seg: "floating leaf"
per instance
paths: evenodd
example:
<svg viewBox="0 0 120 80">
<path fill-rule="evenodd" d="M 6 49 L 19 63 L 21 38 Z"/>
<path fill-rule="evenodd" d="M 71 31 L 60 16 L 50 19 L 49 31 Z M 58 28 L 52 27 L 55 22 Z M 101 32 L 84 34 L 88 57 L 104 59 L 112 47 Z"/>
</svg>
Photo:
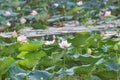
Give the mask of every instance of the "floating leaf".
<svg viewBox="0 0 120 80">
<path fill-rule="evenodd" d="M 89 79 L 87 80 L 102 80 L 100 78 L 96 76 L 93 76 Z"/>
<path fill-rule="evenodd" d="M 113 80 L 116 80 L 117 76 L 117 72 L 113 71 L 109 71 L 105 70 L 106 71 L 100 71 L 94 74 L 96 75 L 102 79 L 103 80 L 111 80 L 109 79 Z M 111 75 L 112 75 L 112 76 L 111 77 Z"/>
<path fill-rule="evenodd" d="M 100 58 L 101 60 L 101 56 L 94 56 L 87 54 L 86 54 L 79 56 L 79 58 L 78 59 L 85 64 L 95 64 Z"/>
<path fill-rule="evenodd" d="M 91 71 L 93 68 L 93 66 L 89 65 L 82 65 L 84 66 L 80 66 L 74 69 L 74 73 L 83 74 L 88 74 L 90 71 L 91 73 Z"/>
<path fill-rule="evenodd" d="M 109 60 L 111 61 L 106 62 L 105 66 L 110 70 L 118 71 L 118 67 L 117 63 L 113 62 L 115 61 Z"/>
<path fill-rule="evenodd" d="M 11 79 L 12 80 L 23 80 L 23 78 L 25 78 L 27 74 L 26 71 L 15 65 L 11 65 L 9 69 L 9 75 Z"/>
<path fill-rule="evenodd" d="M 46 71 L 41 71 L 37 70 L 37 71 L 30 72 L 29 77 L 28 75 L 28 80 L 47 80 L 47 79 L 52 77 L 54 75 L 52 74 L 51 74 Z"/>
</svg>

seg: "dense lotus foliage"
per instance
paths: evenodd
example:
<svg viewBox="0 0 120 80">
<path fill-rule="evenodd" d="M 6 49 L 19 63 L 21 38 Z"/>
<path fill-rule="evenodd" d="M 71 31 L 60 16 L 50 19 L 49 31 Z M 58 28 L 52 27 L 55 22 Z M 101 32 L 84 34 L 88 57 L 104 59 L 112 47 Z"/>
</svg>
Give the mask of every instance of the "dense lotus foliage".
<svg viewBox="0 0 120 80">
<path fill-rule="evenodd" d="M 83 24 L 86 26 L 103 24 L 110 20 L 119 19 L 120 17 L 120 0 L 0 0 L 0 32 L 5 31 L 3 32 L 12 31 L 12 38 L 4 38 L 0 36 L 0 80 L 120 80 L 120 37 L 104 37 L 104 34 L 93 32 L 81 32 L 72 34 L 68 34 L 54 35 L 50 38 L 46 36 L 34 38 L 35 37 L 29 38 L 24 35 L 20 35 L 19 32 L 20 29 L 26 27 L 31 27 L 37 29 L 44 29 L 48 26 L 52 26 L 61 27 L 63 26 L 64 22 L 73 20 L 79 22 L 79 24 Z M 119 35 L 119 30 L 117 30 L 117 31 Z"/>
<path fill-rule="evenodd" d="M 24 27 L 29 27 L 40 28 L 45 29 L 48 25 L 50 26 L 54 24 L 54 22 L 57 22 L 59 24 L 62 22 L 71 20 L 75 20 L 86 25 L 96 25 L 104 23 L 104 20 L 112 19 L 116 19 L 120 17 L 120 1 L 118 0 L 0 0 L 0 26 L 3 27 L 7 28 L 6 31 L 13 30 L 18 30 Z"/>
<path fill-rule="evenodd" d="M 47 40 L 42 38 L 37 40 L 32 39 L 32 40 L 28 38 L 23 35 L 17 36 L 19 37 L 14 37 L 9 40 L 1 37 L 0 40 L 0 79 L 2 80 L 2 78 L 8 80 L 119 80 L 120 78 L 120 39 L 118 38 L 105 38 L 104 40 L 103 35 L 102 35 L 95 33 L 85 32 L 81 32 L 75 35 L 66 35 L 62 37 L 57 36 L 53 36 L 53 40 Z"/>
</svg>

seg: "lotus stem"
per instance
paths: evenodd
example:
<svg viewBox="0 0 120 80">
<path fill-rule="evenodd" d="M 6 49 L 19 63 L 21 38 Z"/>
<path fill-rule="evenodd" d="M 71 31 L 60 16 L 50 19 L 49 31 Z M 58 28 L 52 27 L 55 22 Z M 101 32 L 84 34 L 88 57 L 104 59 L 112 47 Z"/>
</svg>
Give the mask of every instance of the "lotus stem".
<svg viewBox="0 0 120 80">
<path fill-rule="evenodd" d="M 0 75 L 0 80 L 2 80 L 2 75 Z"/>
</svg>

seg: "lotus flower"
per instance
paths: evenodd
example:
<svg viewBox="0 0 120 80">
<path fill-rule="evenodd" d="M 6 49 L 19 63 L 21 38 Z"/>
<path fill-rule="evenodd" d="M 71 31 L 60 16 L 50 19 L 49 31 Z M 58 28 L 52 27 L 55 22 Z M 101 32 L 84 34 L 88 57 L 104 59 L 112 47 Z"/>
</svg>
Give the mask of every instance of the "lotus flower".
<svg viewBox="0 0 120 80">
<path fill-rule="evenodd" d="M 36 10 L 32 10 L 31 15 L 34 16 L 38 14 Z"/>
<path fill-rule="evenodd" d="M 24 18 L 20 18 L 20 21 L 22 24 L 26 23 L 26 19 Z"/>
<path fill-rule="evenodd" d="M 57 3 L 52 4 L 56 7 L 58 7 L 60 5 Z"/>
<path fill-rule="evenodd" d="M 82 1 L 78 1 L 76 4 L 79 6 L 80 6 L 84 3 Z"/>
<path fill-rule="evenodd" d="M 111 11 L 106 11 L 104 15 L 105 17 L 106 15 L 106 17 L 111 15 Z"/>
<path fill-rule="evenodd" d="M 11 12 L 9 11 L 5 11 L 5 15 L 7 16 L 10 16 L 11 14 Z"/>
<path fill-rule="evenodd" d="M 27 37 L 25 35 L 21 35 L 17 37 L 17 41 L 19 42 L 26 43 L 27 41 Z"/>
<path fill-rule="evenodd" d="M 60 48 L 66 48 L 70 46 L 71 44 L 72 43 L 68 43 L 67 40 L 62 40 L 61 44 L 60 42 L 59 44 Z"/>
<path fill-rule="evenodd" d="M 54 43 L 56 41 L 54 40 L 52 41 L 45 41 L 45 45 L 50 45 Z"/>
</svg>

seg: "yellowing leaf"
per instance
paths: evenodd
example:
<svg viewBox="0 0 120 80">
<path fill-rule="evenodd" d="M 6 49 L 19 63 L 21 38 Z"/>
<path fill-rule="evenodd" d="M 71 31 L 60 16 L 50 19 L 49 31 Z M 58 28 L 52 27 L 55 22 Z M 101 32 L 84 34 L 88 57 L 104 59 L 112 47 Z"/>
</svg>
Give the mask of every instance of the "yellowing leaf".
<svg viewBox="0 0 120 80">
<path fill-rule="evenodd" d="M 29 52 L 24 51 L 22 52 L 18 55 L 17 54 L 17 58 L 21 58 L 21 59 Z"/>
<path fill-rule="evenodd" d="M 24 68 L 28 68 L 29 69 L 33 68 L 37 63 L 38 65 L 38 60 L 30 59 L 25 59 L 23 60 L 22 60 L 18 63 Z"/>
<path fill-rule="evenodd" d="M 73 14 L 80 10 L 82 9 L 79 7 L 75 7 L 73 8 L 66 13 L 69 15 Z"/>
<path fill-rule="evenodd" d="M 41 45 L 42 44 L 26 44 L 22 46 L 19 48 L 19 51 L 28 51 L 28 52 L 32 51 L 36 51 Z"/>
<path fill-rule="evenodd" d="M 4 58 L 0 58 L 0 75 L 5 73 L 9 68 L 10 66 L 14 61 L 14 59 L 10 57 L 6 57 Z"/>
</svg>

